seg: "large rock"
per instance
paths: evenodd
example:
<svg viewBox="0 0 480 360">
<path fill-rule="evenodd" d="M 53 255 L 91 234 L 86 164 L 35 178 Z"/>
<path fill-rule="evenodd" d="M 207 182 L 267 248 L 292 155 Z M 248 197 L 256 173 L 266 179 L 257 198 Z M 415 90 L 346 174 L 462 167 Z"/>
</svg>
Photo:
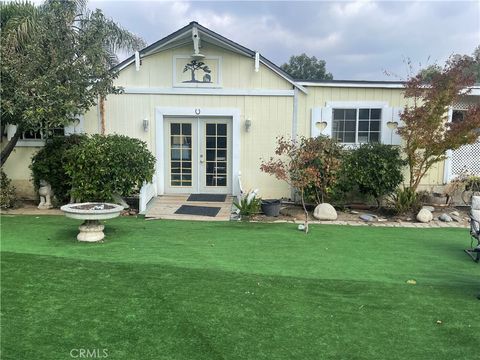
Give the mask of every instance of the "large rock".
<svg viewBox="0 0 480 360">
<path fill-rule="evenodd" d="M 336 220 L 337 218 L 337 213 L 334 207 L 331 205 L 327 203 L 322 203 L 317 206 L 314 211 L 313 215 L 316 219 L 321 220 Z"/>
<path fill-rule="evenodd" d="M 452 217 L 449 215 L 445 213 L 444 213 L 439 216 L 439 220 L 445 222 L 452 222 Z"/>
<path fill-rule="evenodd" d="M 371 214 L 363 214 L 359 216 L 361 220 L 368 222 L 371 222 L 376 220 L 376 216 Z"/>
<path fill-rule="evenodd" d="M 416 217 L 419 222 L 426 223 L 430 222 L 433 218 L 433 217 L 432 213 L 429 210 L 425 209 L 421 209 L 417 215 Z"/>
</svg>

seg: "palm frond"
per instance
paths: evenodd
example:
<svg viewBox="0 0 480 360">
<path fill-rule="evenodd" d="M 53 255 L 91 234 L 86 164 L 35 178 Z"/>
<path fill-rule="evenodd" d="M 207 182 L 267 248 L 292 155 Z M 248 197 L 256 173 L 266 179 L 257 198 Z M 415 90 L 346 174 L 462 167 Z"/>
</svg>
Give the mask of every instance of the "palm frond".
<svg viewBox="0 0 480 360">
<path fill-rule="evenodd" d="M 43 11 L 43 7 L 36 7 L 30 3 L 11 2 L 13 3 L 0 3 L 0 25 L 5 47 L 6 46 L 11 46 L 17 49 L 24 45 L 42 25 L 41 17 Z"/>
</svg>

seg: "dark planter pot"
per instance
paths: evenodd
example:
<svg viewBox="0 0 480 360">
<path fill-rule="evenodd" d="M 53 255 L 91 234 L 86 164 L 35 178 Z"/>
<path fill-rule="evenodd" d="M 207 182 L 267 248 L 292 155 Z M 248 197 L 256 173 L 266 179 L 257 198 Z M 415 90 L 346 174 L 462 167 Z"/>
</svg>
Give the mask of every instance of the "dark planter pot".
<svg viewBox="0 0 480 360">
<path fill-rule="evenodd" d="M 267 200 L 262 200 L 261 207 L 263 213 L 267 216 L 271 217 L 275 217 L 279 216 L 280 212 L 281 201 L 277 199 L 265 199 Z"/>
<path fill-rule="evenodd" d="M 126 203 L 130 206 L 130 209 L 139 211 L 139 196 L 131 196 L 129 197 L 125 197 L 124 199 Z"/>
</svg>

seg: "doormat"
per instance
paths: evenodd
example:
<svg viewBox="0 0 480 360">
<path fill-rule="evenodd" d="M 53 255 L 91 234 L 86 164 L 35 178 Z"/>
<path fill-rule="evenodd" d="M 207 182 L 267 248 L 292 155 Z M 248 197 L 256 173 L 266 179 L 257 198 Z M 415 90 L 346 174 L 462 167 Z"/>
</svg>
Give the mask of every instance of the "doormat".
<svg viewBox="0 0 480 360">
<path fill-rule="evenodd" d="M 193 215 L 200 216 L 205 216 L 214 217 L 217 215 L 221 208 L 219 207 L 212 207 L 198 206 L 182 205 L 180 208 L 175 211 L 175 214 Z"/>
<path fill-rule="evenodd" d="M 221 194 L 191 194 L 186 201 L 210 202 L 225 202 L 226 196 L 227 195 Z"/>
</svg>

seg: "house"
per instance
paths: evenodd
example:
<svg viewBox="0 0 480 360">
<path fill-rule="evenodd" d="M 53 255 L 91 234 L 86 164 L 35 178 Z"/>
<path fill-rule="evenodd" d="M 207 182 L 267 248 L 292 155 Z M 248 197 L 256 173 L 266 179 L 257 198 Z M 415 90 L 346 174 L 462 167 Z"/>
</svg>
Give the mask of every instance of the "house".
<svg viewBox="0 0 480 360">
<path fill-rule="evenodd" d="M 296 81 L 276 65 L 258 53 L 232 41 L 196 23 L 193 22 L 131 56 L 116 67 L 120 74 L 114 83 L 124 89 L 122 94 L 108 96 L 105 105 L 105 121 L 103 125 L 98 105 L 91 109 L 77 123 L 65 128 L 66 132 L 98 133 L 104 125 L 107 133 L 118 133 L 138 138 L 146 142 L 157 159 L 155 182 L 149 190 L 151 195 L 177 193 L 215 193 L 238 194 L 240 172 L 244 189 L 259 188 L 263 197 L 290 196 L 290 189 L 283 183 L 260 171 L 261 158 L 266 159 L 273 155 L 277 136 L 284 135 L 289 137 L 328 135 L 337 138 L 340 142 L 353 146 L 366 142 L 378 142 L 397 145 L 401 140 L 395 130 L 399 123 L 399 113 L 406 103 L 401 82 L 381 81 Z M 422 187 L 431 190 L 443 185 L 465 168 L 480 175 L 480 142 L 449 153 L 448 160 L 435 166 L 423 180 Z M 41 137 L 26 134 L 5 165 L 5 170 L 23 197 L 34 197 L 28 166 L 32 155 L 44 141 Z M 461 103 L 452 105 L 449 115 L 451 121 L 457 120 L 468 103 L 480 101 L 480 86 Z"/>
</svg>

